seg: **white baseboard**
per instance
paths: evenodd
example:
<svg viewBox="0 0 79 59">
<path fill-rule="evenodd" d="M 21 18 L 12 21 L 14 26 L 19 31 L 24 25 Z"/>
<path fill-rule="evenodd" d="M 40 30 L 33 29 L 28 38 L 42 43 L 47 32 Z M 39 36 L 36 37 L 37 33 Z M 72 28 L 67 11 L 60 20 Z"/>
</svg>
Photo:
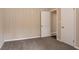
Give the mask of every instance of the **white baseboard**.
<svg viewBox="0 0 79 59">
<path fill-rule="evenodd" d="M 72 46 L 75 48 L 79 50 L 79 47 L 77 46 Z M 62 41 L 58 39 L 58 41 L 62 42 Z M 63 43 L 65 43 L 64 41 Z M 66 44 L 67 44 L 67 43 L 66 42 Z"/>
<path fill-rule="evenodd" d="M 74 46 L 67 43 L 60 40 L 57 41 L 59 41 L 69 45 L 75 48 Z"/>
<path fill-rule="evenodd" d="M 42 36 L 41 34 L 41 37 L 49 37 L 53 35 L 50 34 L 49 34 Z"/>
<path fill-rule="evenodd" d="M 22 38 L 15 39 L 3 40 L 5 41 L 0 44 L 0 48 L 3 46 L 4 42 L 10 41 L 14 41 L 27 39 L 38 38 L 40 38 L 40 36 L 36 36 L 34 37 Z M 75 46 L 73 47 L 79 50 L 79 47 L 77 46 Z M 57 39 L 58 41 L 63 42 L 61 40 Z"/>
<path fill-rule="evenodd" d="M 56 34 L 56 32 L 51 33 L 54 34 Z"/>
<path fill-rule="evenodd" d="M 77 46 L 75 46 L 73 47 L 79 50 L 79 47 Z"/>
<path fill-rule="evenodd" d="M 29 39 L 36 38 L 40 38 L 40 36 L 36 36 L 34 37 L 30 37 L 24 38 L 12 39 L 4 40 L 5 42 L 10 41 L 15 41 L 20 40 Z"/>
<path fill-rule="evenodd" d="M 3 46 L 4 42 L 3 41 L 0 45 L 0 48 Z"/>
<path fill-rule="evenodd" d="M 61 42 L 63 42 L 58 38 L 56 39 Z"/>
<path fill-rule="evenodd" d="M 51 35 L 56 35 L 56 32 L 52 32 L 54 33 L 51 33 Z"/>
</svg>

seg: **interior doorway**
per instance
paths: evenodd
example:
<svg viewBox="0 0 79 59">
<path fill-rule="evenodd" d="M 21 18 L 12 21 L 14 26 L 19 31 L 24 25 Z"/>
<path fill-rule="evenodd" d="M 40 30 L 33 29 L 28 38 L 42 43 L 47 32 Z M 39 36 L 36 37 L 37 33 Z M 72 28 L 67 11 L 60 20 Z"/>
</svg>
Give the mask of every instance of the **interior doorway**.
<svg viewBox="0 0 79 59">
<path fill-rule="evenodd" d="M 56 38 L 57 36 L 57 13 L 56 9 L 54 9 L 50 11 L 51 13 L 51 36 Z"/>
<path fill-rule="evenodd" d="M 55 9 L 53 9 L 49 11 L 42 11 L 41 14 L 41 37 L 45 37 L 50 36 L 57 38 L 57 31 L 58 33 L 57 28 L 57 10 Z"/>
</svg>

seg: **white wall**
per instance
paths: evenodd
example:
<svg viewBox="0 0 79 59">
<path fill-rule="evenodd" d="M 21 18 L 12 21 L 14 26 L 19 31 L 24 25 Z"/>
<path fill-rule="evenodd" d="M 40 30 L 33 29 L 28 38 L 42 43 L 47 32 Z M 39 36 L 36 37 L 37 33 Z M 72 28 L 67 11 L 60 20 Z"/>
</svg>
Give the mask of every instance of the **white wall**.
<svg viewBox="0 0 79 59">
<path fill-rule="evenodd" d="M 23 39 L 33 37 L 39 37 L 40 35 L 40 20 L 41 16 L 40 18 L 40 12 L 43 10 L 47 10 L 49 9 L 45 9 L 33 8 L 15 8 L 17 9 L 13 8 L 9 8 L 11 9 L 8 8 L 6 9 L 5 10 L 5 18 L 4 16 L 5 20 L 4 25 L 5 23 L 4 28 L 5 29 L 4 32 L 5 32 L 4 35 L 4 39 L 7 40 L 11 40 L 9 41 L 16 39 Z"/>
<path fill-rule="evenodd" d="M 3 9 L 0 9 L 0 49 L 1 47 L 2 46 L 4 42 L 3 31 Z"/>
<path fill-rule="evenodd" d="M 79 8 L 76 8 L 76 42 L 75 42 L 77 47 L 79 47 Z"/>
<path fill-rule="evenodd" d="M 57 14 L 55 13 L 51 13 L 51 30 L 52 34 L 56 33 L 56 24 L 57 26 L 56 19 L 57 21 L 56 17 L 57 19 Z"/>
</svg>

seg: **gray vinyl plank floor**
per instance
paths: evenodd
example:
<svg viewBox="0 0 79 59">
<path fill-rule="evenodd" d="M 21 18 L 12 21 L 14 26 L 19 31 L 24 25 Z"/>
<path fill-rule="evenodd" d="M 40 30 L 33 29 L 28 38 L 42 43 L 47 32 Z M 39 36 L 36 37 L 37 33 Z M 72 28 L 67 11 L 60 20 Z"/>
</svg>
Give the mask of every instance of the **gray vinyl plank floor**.
<svg viewBox="0 0 79 59">
<path fill-rule="evenodd" d="M 23 40 L 13 41 L 5 42 L 1 49 L 2 50 L 77 50 L 71 46 L 64 43 L 58 41 L 53 37 L 44 37 L 46 38 L 41 38 L 27 39 Z"/>
</svg>

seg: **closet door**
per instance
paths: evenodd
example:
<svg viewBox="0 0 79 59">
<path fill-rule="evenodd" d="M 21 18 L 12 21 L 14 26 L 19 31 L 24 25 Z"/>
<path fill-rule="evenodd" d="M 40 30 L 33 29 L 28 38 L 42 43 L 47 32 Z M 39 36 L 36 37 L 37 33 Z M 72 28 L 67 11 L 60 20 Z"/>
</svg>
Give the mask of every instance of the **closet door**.
<svg viewBox="0 0 79 59">
<path fill-rule="evenodd" d="M 61 41 L 62 41 L 72 46 L 73 46 L 73 40 L 75 39 L 74 35 L 75 37 L 74 33 L 75 35 L 75 29 L 74 31 L 75 27 L 74 25 L 75 25 L 74 19 L 75 21 L 74 16 L 74 12 L 73 8 L 61 8 Z"/>
<path fill-rule="evenodd" d="M 50 22 L 51 18 L 51 13 L 46 11 L 42 11 L 41 14 L 41 37 L 46 37 L 51 35 L 51 27 L 50 29 L 51 25 L 50 23 L 52 22 Z"/>
</svg>

